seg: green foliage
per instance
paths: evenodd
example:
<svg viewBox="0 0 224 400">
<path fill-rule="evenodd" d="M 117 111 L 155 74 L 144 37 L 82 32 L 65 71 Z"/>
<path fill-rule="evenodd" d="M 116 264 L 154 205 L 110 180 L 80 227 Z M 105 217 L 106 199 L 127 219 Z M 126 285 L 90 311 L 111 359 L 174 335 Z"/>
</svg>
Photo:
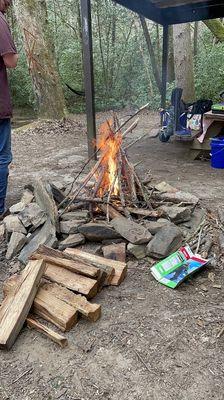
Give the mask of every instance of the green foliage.
<svg viewBox="0 0 224 400">
<path fill-rule="evenodd" d="M 26 59 L 24 52 L 20 53 L 20 59 L 16 70 L 11 70 L 9 76 L 10 83 L 14 107 L 24 107 L 31 106 L 35 107 L 35 101 L 34 96 L 31 79 L 28 70 Z"/>
<path fill-rule="evenodd" d="M 220 43 L 216 44 L 211 44 L 205 47 L 203 46 L 200 51 L 196 59 L 195 73 L 196 79 L 196 86 L 197 98 L 208 98 L 212 99 L 216 101 L 220 100 L 219 93 L 224 90 L 224 67 L 223 69 L 224 61 L 224 43 Z"/>
<path fill-rule="evenodd" d="M 110 0 L 92 0 L 92 15 L 95 89 L 96 105 L 96 110 L 118 109 L 127 106 L 140 106 L 148 102 L 153 110 L 160 106 L 160 96 L 154 79 L 149 55 L 138 16 Z M 75 112 L 84 111 L 85 105 L 84 98 L 76 95 L 66 88 L 66 83 L 78 91 L 84 91 L 82 57 L 82 43 L 81 39 L 82 33 L 79 0 L 47 0 L 49 29 L 54 39 L 54 46 L 57 64 L 64 87 L 67 104 L 70 111 Z M 224 89 L 223 85 L 224 79 L 224 43 L 214 43 L 214 38 L 206 27 L 200 29 L 199 53 L 195 58 L 195 77 L 197 98 L 210 98 L 216 100 L 220 91 Z M 35 106 L 35 99 L 24 53 L 22 51 L 18 68 L 10 74 L 10 79 L 14 103 L 18 107 Z M 148 26 L 157 62 L 161 70 L 162 36 L 162 29 L 149 21 Z M 13 30 L 20 49 L 22 46 L 22 36 L 15 25 Z M 169 85 L 168 92 L 169 97 L 174 84 Z"/>
</svg>

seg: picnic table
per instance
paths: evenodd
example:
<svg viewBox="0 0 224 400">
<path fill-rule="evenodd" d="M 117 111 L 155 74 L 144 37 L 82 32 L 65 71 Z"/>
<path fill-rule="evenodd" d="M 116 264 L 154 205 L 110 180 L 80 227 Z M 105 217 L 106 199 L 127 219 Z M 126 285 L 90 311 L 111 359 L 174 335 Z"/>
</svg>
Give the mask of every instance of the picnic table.
<svg viewBox="0 0 224 400">
<path fill-rule="evenodd" d="M 217 136 L 221 133 L 222 129 L 224 130 L 224 114 L 213 113 L 212 111 L 208 111 L 210 112 L 205 113 L 203 117 L 203 133 L 196 138 L 195 137 L 192 143 L 190 155 L 192 159 L 196 159 L 202 152 L 207 152 L 211 150 L 210 145 L 210 143 L 211 139 Z"/>
</svg>

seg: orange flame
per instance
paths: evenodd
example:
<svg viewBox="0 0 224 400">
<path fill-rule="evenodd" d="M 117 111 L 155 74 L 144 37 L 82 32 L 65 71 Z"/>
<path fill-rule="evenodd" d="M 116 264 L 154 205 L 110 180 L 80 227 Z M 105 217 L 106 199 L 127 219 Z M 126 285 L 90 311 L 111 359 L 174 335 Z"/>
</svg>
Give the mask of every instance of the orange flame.
<svg viewBox="0 0 224 400">
<path fill-rule="evenodd" d="M 100 126 L 99 131 L 99 139 L 97 144 L 97 148 L 100 149 L 102 157 L 101 170 L 97 172 L 95 177 L 97 182 L 100 178 L 101 183 L 97 193 L 98 196 L 102 197 L 107 192 L 111 192 L 111 195 L 119 195 L 119 184 L 117 175 L 118 173 L 119 153 L 122 142 L 122 135 L 120 131 L 115 134 L 113 130 L 113 120 L 111 119 L 105 122 Z"/>
</svg>

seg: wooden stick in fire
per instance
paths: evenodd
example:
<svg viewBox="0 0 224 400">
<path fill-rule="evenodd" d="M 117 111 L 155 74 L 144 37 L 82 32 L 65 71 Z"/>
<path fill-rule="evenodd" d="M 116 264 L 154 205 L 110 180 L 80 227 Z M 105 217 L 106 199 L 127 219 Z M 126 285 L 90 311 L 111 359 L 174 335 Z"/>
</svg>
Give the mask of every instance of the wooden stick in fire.
<svg viewBox="0 0 224 400">
<path fill-rule="evenodd" d="M 122 156 L 121 151 L 119 151 L 118 164 L 118 179 L 120 194 L 119 192 L 120 196 L 121 204 L 123 209 L 124 215 L 125 213 L 126 218 L 131 219 L 131 215 L 127 209 L 126 206 L 124 193 L 123 192 L 121 175 L 122 163 Z"/>
<path fill-rule="evenodd" d="M 60 203 L 58 207 L 59 209 L 66 203 L 70 196 L 72 189 L 73 191 L 74 184 L 90 162 L 90 161 L 94 159 L 95 157 L 99 152 L 103 148 L 98 148 L 93 154 L 90 158 L 87 159 L 80 171 L 75 177 L 71 185 L 71 187 L 67 195 L 64 200 Z M 116 133 L 119 131 L 129 122 L 135 117 L 149 106 L 149 103 L 147 103 L 147 104 L 143 106 L 135 113 L 131 116 L 122 124 L 119 127 L 115 132 Z M 133 127 L 132 130 L 134 129 Z"/>
</svg>

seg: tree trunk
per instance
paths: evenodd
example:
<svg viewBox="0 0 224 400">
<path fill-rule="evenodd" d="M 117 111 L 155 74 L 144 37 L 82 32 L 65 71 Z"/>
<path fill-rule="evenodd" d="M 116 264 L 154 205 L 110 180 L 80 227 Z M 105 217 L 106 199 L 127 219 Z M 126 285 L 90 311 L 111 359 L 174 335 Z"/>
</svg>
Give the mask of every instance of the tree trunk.
<svg viewBox="0 0 224 400">
<path fill-rule="evenodd" d="M 214 19 L 212 20 L 207 20 L 203 21 L 204 23 L 209 29 L 218 41 L 223 42 L 224 42 L 224 26 L 222 22 L 218 19 Z"/>
<path fill-rule="evenodd" d="M 51 40 L 50 29 L 48 25 L 46 4 L 45 0 L 14 0 L 14 7 L 17 20 L 22 32 L 24 41 L 24 46 L 26 53 L 29 70 L 32 79 L 34 90 L 37 100 L 39 116 L 42 118 L 53 119 L 60 119 L 65 115 L 66 109 L 62 85 L 61 84 L 54 53 L 53 41 Z"/>
<path fill-rule="evenodd" d="M 194 73 L 193 56 L 191 42 L 191 37 L 190 24 L 181 24 L 173 26 L 174 48 L 175 72 L 176 82 L 177 86 L 183 89 L 183 100 L 186 102 L 191 102 L 195 100 L 195 94 Z"/>
<path fill-rule="evenodd" d="M 194 25 L 194 57 L 197 56 L 198 52 L 198 35 L 199 27 L 199 23 L 197 20 Z"/>
<path fill-rule="evenodd" d="M 152 66 L 152 69 L 155 80 L 160 93 L 162 92 L 162 85 L 160 72 L 158 68 L 158 64 L 156 59 L 155 54 L 151 40 L 149 32 L 146 21 L 144 17 L 140 16 L 141 26 L 142 24 L 143 31 L 146 41 L 149 53 Z"/>
<path fill-rule="evenodd" d="M 175 73 L 174 58 L 174 54 L 173 37 L 173 26 L 170 26 L 169 29 L 169 46 L 168 61 L 168 65 L 167 78 L 169 83 L 170 83 L 174 82 L 175 78 Z"/>
</svg>

